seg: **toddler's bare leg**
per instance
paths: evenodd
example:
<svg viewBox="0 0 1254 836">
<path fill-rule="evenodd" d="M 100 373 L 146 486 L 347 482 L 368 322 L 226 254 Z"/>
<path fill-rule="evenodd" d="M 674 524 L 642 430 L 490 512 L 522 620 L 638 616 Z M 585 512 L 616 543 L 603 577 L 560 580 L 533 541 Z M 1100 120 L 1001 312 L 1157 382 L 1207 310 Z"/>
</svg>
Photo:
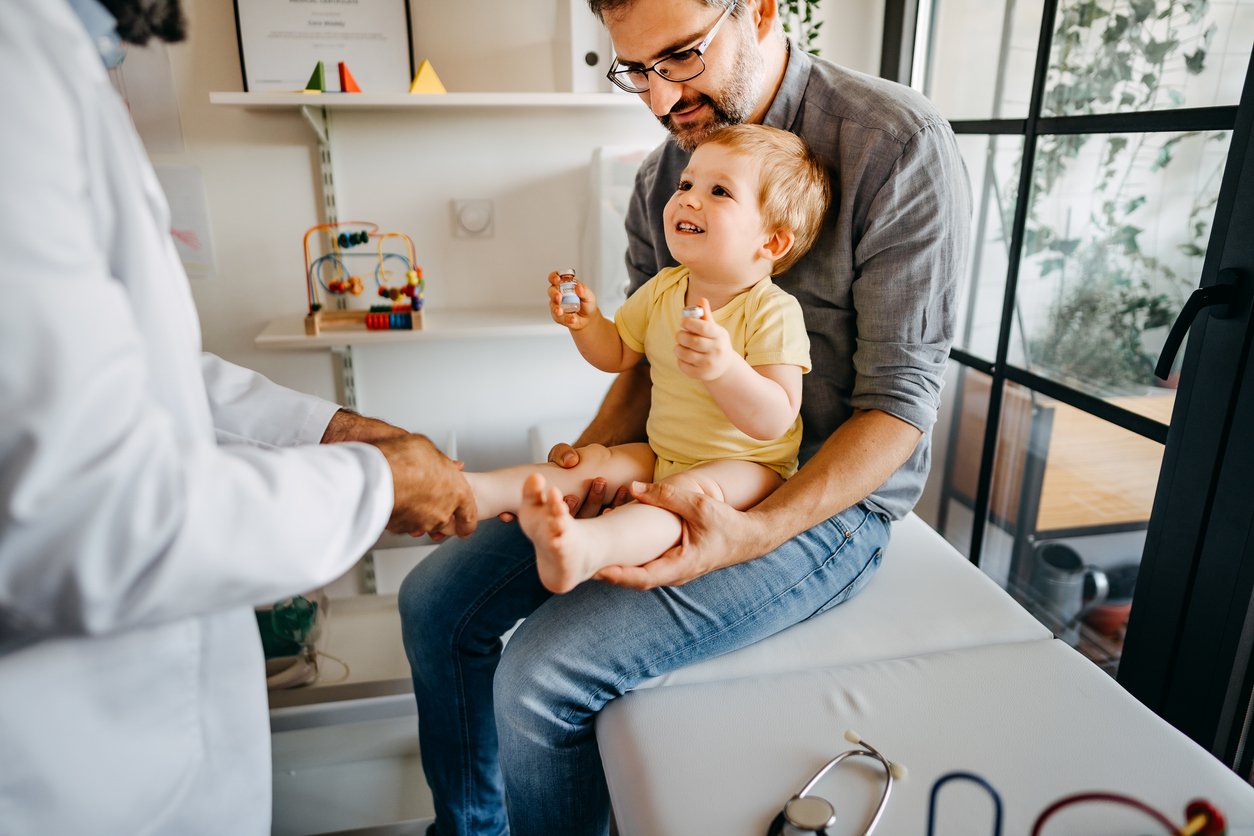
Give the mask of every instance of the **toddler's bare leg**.
<svg viewBox="0 0 1254 836">
<path fill-rule="evenodd" d="M 522 498 L 523 484 L 532 473 L 542 473 L 547 484 L 555 486 L 565 495 L 585 496 L 595 478 L 601 477 L 607 481 L 606 496 L 613 497 L 620 487 L 634 481 L 652 481 L 655 456 L 647 443 L 631 443 L 610 448 L 597 444 L 579 448 L 580 462 L 573 468 L 564 468 L 552 463 L 522 465 L 484 473 L 466 473 L 466 478 L 475 496 L 479 519 L 488 519 L 505 512 L 517 512 Z"/>
<path fill-rule="evenodd" d="M 524 501 L 518 513 L 524 531 L 536 546 L 538 571 L 544 586 L 555 592 L 566 592 L 589 578 L 602 568 L 611 565 L 636 566 L 656 558 L 679 541 L 682 531 L 680 518 L 666 510 L 638 503 L 631 503 L 599 517 L 583 520 L 574 519 L 563 501 L 561 491 L 546 487 L 543 473 L 530 476 L 524 486 Z M 701 465 L 661 481 L 727 502 L 739 510 L 752 507 L 776 489 L 783 481 L 773 470 L 754 463 L 726 460 Z"/>
</svg>

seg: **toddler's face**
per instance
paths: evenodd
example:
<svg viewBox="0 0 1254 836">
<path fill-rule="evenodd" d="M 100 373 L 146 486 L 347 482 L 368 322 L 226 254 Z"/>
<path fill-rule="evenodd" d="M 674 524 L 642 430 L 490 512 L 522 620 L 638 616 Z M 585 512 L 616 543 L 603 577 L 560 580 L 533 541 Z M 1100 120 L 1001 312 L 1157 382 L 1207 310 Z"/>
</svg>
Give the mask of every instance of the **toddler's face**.
<svg viewBox="0 0 1254 836">
<path fill-rule="evenodd" d="M 671 253 L 679 262 L 692 269 L 738 273 L 753 268 L 759 250 L 769 236 L 764 229 L 758 198 L 760 178 L 758 168 L 750 157 L 719 145 L 703 145 L 695 151 L 664 211 L 665 237 Z"/>
</svg>

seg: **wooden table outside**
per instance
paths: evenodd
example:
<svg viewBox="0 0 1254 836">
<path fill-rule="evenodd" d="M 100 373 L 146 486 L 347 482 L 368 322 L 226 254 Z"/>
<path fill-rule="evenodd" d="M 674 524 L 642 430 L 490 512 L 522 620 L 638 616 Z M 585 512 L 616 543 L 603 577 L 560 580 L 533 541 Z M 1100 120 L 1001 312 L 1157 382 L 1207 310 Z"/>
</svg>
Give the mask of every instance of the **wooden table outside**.
<svg viewBox="0 0 1254 836">
<path fill-rule="evenodd" d="M 1041 397 L 1040 404 L 1054 408 L 1053 424 L 1048 451 L 1036 526 L 1037 531 L 1068 530 L 1148 521 L 1158 480 L 1164 449 L 1163 445 L 1062 403 Z M 1107 399 L 1110 403 L 1161 422 L 1169 424 L 1175 399 L 1175 391 L 1164 389 L 1162 394 Z"/>
</svg>

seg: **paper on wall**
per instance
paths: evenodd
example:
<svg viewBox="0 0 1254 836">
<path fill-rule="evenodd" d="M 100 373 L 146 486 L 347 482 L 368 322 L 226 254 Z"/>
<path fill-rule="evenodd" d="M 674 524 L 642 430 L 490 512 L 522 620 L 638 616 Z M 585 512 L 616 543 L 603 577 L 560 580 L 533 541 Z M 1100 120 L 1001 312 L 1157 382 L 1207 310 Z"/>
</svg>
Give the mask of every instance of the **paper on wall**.
<svg viewBox="0 0 1254 836">
<path fill-rule="evenodd" d="M 166 195 L 170 209 L 171 225 L 170 233 L 188 276 L 201 278 L 211 276 L 216 271 L 207 200 L 202 172 L 198 166 L 154 165 L 154 170 Z"/>
</svg>

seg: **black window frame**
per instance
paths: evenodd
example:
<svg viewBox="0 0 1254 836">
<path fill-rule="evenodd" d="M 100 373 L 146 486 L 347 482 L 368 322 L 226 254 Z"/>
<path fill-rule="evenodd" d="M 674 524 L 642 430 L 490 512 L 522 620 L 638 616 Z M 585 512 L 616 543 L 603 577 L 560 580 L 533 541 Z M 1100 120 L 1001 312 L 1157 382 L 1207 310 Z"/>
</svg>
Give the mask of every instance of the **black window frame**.
<svg viewBox="0 0 1254 836">
<path fill-rule="evenodd" d="M 978 566 L 984 549 L 1005 387 L 1007 380 L 1166 446 L 1155 500 L 1147 535 L 1118 681 L 1142 702 L 1247 777 L 1254 762 L 1254 746 L 1246 745 L 1254 714 L 1254 498 L 1242 501 L 1240 520 L 1211 518 L 1221 486 L 1254 484 L 1254 451 L 1245 439 L 1254 423 L 1254 323 L 1250 322 L 1251 290 L 1244 290 L 1240 320 L 1217 349 L 1203 315 L 1191 332 L 1171 425 L 1164 424 L 1008 362 L 1038 137 L 1047 135 L 1227 131 L 1233 132 L 1211 236 L 1198 287 L 1213 285 L 1221 266 L 1254 264 L 1254 242 L 1227 236 L 1232 222 L 1254 223 L 1254 183 L 1238 193 L 1238 180 L 1254 180 L 1254 54 L 1247 70 L 1240 105 L 1061 117 L 1041 117 L 1059 0 L 1044 0 L 1028 112 L 1023 118 L 950 121 L 956 135 L 1022 136 L 1023 147 L 995 356 L 991 360 L 955 346 L 949 354 L 963 376 L 969 368 L 991 377 L 987 420 L 984 428 L 968 558 Z M 919 0 L 886 0 L 881 77 L 910 84 Z M 1220 414 L 1204 416 L 1186 414 L 1195 397 Z M 954 417 L 946 466 L 950 466 L 957 438 L 958 420 Z M 1212 342 L 1210 361 L 1199 361 L 1205 339 Z M 938 515 L 943 532 L 948 510 L 944 495 Z M 1007 48 L 1008 11 L 1001 44 Z M 979 269 L 971 270 L 971 283 L 978 283 Z"/>
</svg>

